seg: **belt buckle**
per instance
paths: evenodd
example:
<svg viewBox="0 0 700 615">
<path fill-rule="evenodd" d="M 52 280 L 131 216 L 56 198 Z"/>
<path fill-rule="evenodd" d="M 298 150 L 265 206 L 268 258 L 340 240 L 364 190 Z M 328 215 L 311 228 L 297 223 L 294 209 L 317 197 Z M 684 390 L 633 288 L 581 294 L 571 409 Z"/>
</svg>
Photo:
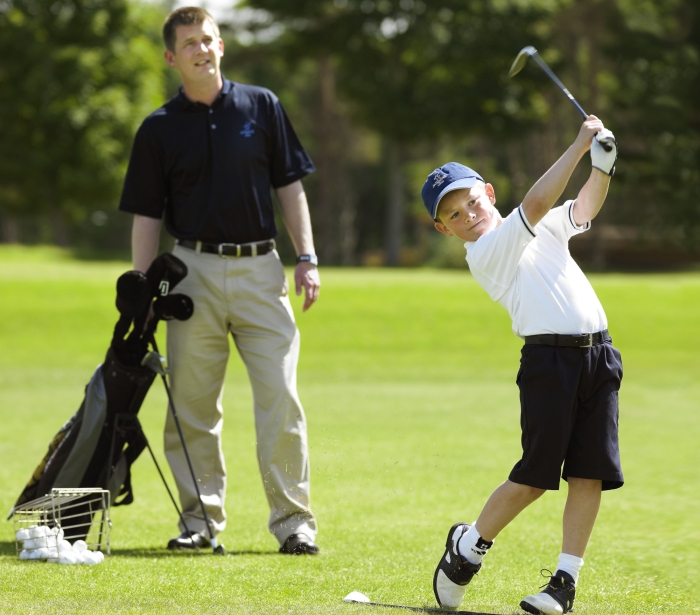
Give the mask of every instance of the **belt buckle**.
<svg viewBox="0 0 700 615">
<path fill-rule="evenodd" d="M 241 245 L 232 243 L 222 243 L 218 245 L 218 255 L 222 258 L 227 258 L 234 255 L 228 255 L 223 253 L 224 247 L 232 246 L 236 246 L 236 252 L 235 257 L 240 257 L 241 253 Z"/>
<path fill-rule="evenodd" d="M 580 347 L 584 348 L 588 348 L 593 346 L 593 335 L 592 333 L 588 333 L 586 334 L 582 334 L 582 336 L 581 336 L 586 343 L 582 344 Z"/>
</svg>

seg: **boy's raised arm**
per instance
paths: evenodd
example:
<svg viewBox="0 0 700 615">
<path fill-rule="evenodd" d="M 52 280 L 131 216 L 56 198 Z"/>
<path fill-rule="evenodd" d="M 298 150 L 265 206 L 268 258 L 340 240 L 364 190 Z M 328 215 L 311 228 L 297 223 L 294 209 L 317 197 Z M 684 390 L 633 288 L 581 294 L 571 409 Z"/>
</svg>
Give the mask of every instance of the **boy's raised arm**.
<svg viewBox="0 0 700 615">
<path fill-rule="evenodd" d="M 596 117 L 591 115 L 583 123 L 575 141 L 544 175 L 536 182 L 523 199 L 522 206 L 529 223 L 534 226 L 543 218 L 561 196 L 576 166 L 585 153 L 590 149 L 592 140 L 597 133 L 604 129 L 603 122 Z M 599 195 L 600 189 L 596 180 L 596 188 L 592 193 L 593 187 L 589 187 L 589 196 Z M 591 176 L 597 175 L 606 176 L 595 168 Z M 603 200 L 607 191 L 606 184 Z M 590 199 L 592 204 L 597 199 Z M 601 201 L 596 212 L 600 209 Z M 586 189 L 587 183 L 582 192 Z M 577 223 L 581 222 L 577 219 Z"/>
</svg>

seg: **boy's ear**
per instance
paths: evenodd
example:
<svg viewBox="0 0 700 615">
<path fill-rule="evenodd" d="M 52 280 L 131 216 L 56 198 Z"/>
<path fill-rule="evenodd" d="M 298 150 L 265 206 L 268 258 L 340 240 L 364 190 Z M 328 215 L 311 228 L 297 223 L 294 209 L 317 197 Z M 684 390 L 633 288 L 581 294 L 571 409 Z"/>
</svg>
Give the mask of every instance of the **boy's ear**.
<svg viewBox="0 0 700 615">
<path fill-rule="evenodd" d="M 491 204 L 495 204 L 496 202 L 495 192 L 493 187 L 490 183 L 486 183 L 485 186 L 485 192 L 489 198 Z"/>
<path fill-rule="evenodd" d="M 439 232 L 448 236 L 453 236 L 453 234 L 443 223 L 435 221 L 434 225 L 435 227 Z"/>
</svg>

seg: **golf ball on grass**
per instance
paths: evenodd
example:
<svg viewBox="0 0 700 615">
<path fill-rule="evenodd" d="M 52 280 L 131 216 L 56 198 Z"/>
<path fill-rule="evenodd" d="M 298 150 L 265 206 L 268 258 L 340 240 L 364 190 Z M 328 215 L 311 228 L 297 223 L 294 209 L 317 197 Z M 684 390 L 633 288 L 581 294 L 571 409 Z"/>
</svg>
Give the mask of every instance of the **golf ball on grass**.
<svg viewBox="0 0 700 615">
<path fill-rule="evenodd" d="M 75 552 L 82 552 L 86 551 L 88 547 L 87 546 L 86 542 L 83 540 L 77 540 L 73 543 L 72 547 Z"/>
<path fill-rule="evenodd" d="M 72 551 L 64 551 L 59 554 L 59 564 L 68 565 L 72 565 L 77 564 L 78 558 L 76 553 Z"/>
</svg>

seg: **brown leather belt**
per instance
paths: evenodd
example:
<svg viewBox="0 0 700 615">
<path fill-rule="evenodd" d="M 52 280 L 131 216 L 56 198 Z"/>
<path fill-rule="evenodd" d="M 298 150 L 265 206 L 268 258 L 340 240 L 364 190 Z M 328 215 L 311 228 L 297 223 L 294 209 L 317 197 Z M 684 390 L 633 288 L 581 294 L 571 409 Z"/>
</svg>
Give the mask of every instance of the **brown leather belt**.
<svg viewBox="0 0 700 615">
<path fill-rule="evenodd" d="M 200 252 L 216 254 L 222 257 L 246 257 L 263 255 L 268 253 L 275 249 L 276 244 L 274 239 L 257 242 L 242 244 L 228 243 L 214 244 L 206 243 L 194 240 L 181 240 L 177 239 L 177 245 Z"/>
<path fill-rule="evenodd" d="M 544 334 L 529 336 L 525 336 L 525 344 L 534 344 L 556 346 L 586 348 L 601 344 L 607 341 L 612 340 L 607 329 L 599 332 L 583 334 L 570 335 L 554 334 Z"/>
</svg>

